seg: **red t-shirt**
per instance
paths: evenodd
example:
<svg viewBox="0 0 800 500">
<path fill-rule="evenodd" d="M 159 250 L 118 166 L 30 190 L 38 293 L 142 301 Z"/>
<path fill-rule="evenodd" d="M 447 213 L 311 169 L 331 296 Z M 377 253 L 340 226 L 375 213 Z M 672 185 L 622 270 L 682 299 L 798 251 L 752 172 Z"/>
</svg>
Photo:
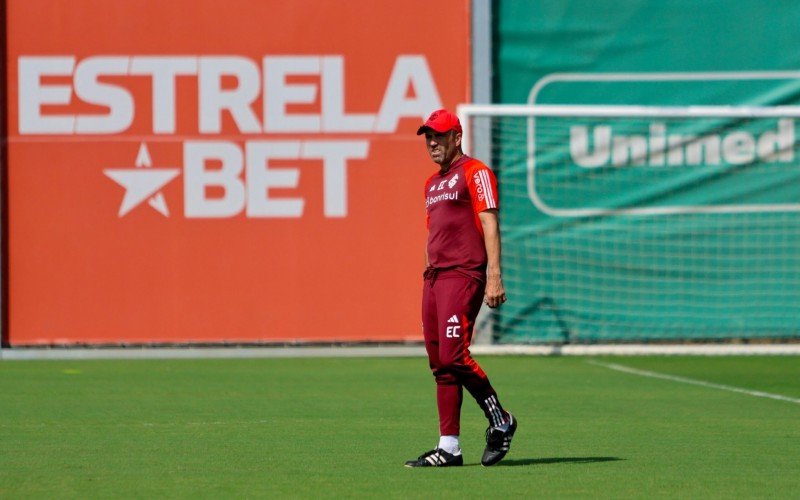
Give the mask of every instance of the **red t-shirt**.
<svg viewBox="0 0 800 500">
<path fill-rule="evenodd" d="M 477 271 L 484 275 L 487 259 L 482 227 L 478 214 L 483 211 L 498 208 L 497 183 L 494 173 L 482 162 L 464 155 L 455 162 L 445 174 L 435 173 L 425 182 L 426 212 L 426 224 L 429 232 L 427 243 L 428 258 L 431 266 L 440 269 L 458 269 L 466 271 Z"/>
</svg>

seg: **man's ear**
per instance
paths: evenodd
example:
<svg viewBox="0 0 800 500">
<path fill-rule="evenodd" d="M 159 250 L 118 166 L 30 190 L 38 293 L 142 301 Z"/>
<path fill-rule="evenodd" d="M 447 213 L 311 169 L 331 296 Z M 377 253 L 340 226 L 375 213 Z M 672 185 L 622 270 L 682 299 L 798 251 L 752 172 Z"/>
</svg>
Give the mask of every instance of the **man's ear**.
<svg viewBox="0 0 800 500">
<path fill-rule="evenodd" d="M 455 145 L 460 148 L 461 147 L 462 139 L 462 133 L 460 132 L 455 132 Z"/>
</svg>

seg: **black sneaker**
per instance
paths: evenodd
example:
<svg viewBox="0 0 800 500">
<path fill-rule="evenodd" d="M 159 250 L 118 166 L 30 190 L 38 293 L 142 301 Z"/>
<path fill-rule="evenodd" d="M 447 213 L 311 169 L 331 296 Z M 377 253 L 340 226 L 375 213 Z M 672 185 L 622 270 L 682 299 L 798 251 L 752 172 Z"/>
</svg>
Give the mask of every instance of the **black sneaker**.
<svg viewBox="0 0 800 500">
<path fill-rule="evenodd" d="M 486 440 L 487 444 L 480 463 L 484 466 L 490 466 L 495 464 L 504 458 L 510 448 L 511 441 L 517 428 L 517 420 L 510 412 L 508 422 L 498 427 L 489 427 L 486 432 Z"/>
<path fill-rule="evenodd" d="M 463 465 L 463 459 L 462 455 L 453 455 L 441 449 L 436 448 L 422 455 L 417 460 L 410 460 L 405 463 L 405 467 L 435 467 L 458 466 Z"/>
</svg>

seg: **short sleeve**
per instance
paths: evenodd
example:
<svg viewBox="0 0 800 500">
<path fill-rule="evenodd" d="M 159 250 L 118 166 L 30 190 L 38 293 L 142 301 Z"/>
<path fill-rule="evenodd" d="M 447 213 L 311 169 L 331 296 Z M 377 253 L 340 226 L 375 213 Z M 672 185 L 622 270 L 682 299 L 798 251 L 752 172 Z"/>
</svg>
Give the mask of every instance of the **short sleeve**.
<svg viewBox="0 0 800 500">
<path fill-rule="evenodd" d="M 499 209 L 499 200 L 497 194 L 497 180 L 492 170 L 480 162 L 476 162 L 475 166 L 469 170 L 466 180 L 470 193 L 473 209 L 476 214 L 491 209 Z"/>
</svg>

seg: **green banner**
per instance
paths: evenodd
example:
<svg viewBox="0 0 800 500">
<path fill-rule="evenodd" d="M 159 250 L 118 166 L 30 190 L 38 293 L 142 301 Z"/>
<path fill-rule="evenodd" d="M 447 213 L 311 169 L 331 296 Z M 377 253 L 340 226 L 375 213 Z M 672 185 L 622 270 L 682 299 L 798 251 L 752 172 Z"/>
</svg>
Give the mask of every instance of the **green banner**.
<svg viewBox="0 0 800 500">
<path fill-rule="evenodd" d="M 493 159 L 501 187 L 504 274 L 509 300 L 495 316 L 495 339 L 500 342 L 596 342 L 799 337 L 800 331 L 800 153 L 797 146 L 800 121 L 792 116 L 761 118 L 711 116 L 699 117 L 574 117 L 496 118 L 492 127 Z M 767 106 L 800 104 L 800 78 L 795 51 L 785 49 L 800 46 L 800 33 L 785 19 L 800 19 L 800 4 L 781 2 L 688 2 L 622 1 L 609 6 L 582 0 L 569 2 L 496 2 L 494 16 L 494 101 L 505 104 L 561 104 L 671 106 Z"/>
</svg>

